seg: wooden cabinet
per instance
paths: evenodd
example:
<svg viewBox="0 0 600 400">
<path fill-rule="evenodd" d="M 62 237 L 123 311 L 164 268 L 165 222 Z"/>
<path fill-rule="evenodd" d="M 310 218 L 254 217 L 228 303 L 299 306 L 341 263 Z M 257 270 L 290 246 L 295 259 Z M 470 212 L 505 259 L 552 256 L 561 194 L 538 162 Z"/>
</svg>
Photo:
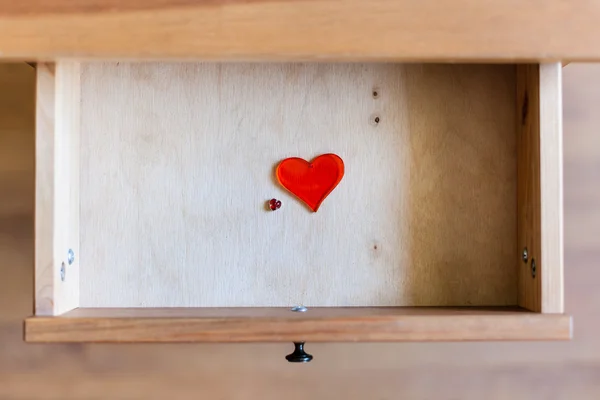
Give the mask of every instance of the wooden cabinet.
<svg viewBox="0 0 600 400">
<path fill-rule="evenodd" d="M 586 37 L 576 43 L 555 28 L 562 15 L 555 1 L 543 10 L 521 2 L 456 2 L 364 1 L 189 2 L 185 1 L 114 2 L 99 0 L 84 3 L 42 2 L 28 11 L 8 4 L 0 18 L 7 34 L 0 38 L 1 56 L 37 60 L 36 219 L 36 310 L 25 324 L 25 339 L 32 342 L 367 341 L 550 340 L 571 338 L 571 318 L 563 313 L 561 59 L 596 59 L 599 50 Z M 273 168 L 284 158 L 294 156 L 309 159 L 330 151 L 343 157 L 346 176 L 315 214 L 277 184 Z M 581 13 L 566 22 L 594 35 L 597 24 L 584 24 Z M 283 202 L 275 213 L 265 205 L 273 197 Z M 587 3 L 587 15 L 600 15 L 600 9 Z M 534 24 L 517 23 L 535 15 Z M 306 312 L 291 311 L 302 304 Z"/>
</svg>

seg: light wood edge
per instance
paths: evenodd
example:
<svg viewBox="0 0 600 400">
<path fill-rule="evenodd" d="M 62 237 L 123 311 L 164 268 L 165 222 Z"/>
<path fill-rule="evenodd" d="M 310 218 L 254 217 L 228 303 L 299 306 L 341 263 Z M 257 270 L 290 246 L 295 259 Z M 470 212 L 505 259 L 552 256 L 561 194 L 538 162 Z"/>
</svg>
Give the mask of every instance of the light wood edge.
<svg viewBox="0 0 600 400">
<path fill-rule="evenodd" d="M 518 305 L 532 311 L 546 313 L 560 313 L 564 312 L 563 275 L 563 204 L 562 181 L 562 92 L 561 87 L 562 67 L 560 63 L 545 64 L 521 65 L 517 66 L 517 74 L 518 194 Z M 528 257 L 527 264 L 522 259 L 523 249 L 527 249 Z M 537 273 L 532 277 L 531 264 L 535 260 Z"/>
<path fill-rule="evenodd" d="M 36 114 L 36 185 L 35 233 L 35 315 L 59 315 L 79 306 L 79 268 L 78 264 L 79 244 L 79 144 L 80 66 L 78 62 L 37 63 Z M 74 249 L 75 261 L 72 265 L 68 264 L 68 249 Z M 65 266 L 65 280 L 61 281 L 61 269 L 63 262 Z"/>
<path fill-rule="evenodd" d="M 556 61 L 564 58 L 580 61 L 599 60 L 600 54 L 597 44 L 598 28 L 592 21 L 600 12 L 595 2 L 578 1 L 573 7 L 579 10 L 565 19 L 564 6 L 561 1 L 547 1 L 542 8 L 536 2 L 516 1 L 492 1 L 456 0 L 452 2 L 439 2 L 433 7 L 431 1 L 395 0 L 227 1 L 202 1 L 129 0 L 120 2 L 110 1 L 75 2 L 37 1 L 15 6 L 8 2 L 1 7 L 0 20 L 4 33 L 0 38 L 0 57 L 25 60 L 48 60 L 64 58 L 141 59 L 281 60 L 336 59 L 344 60 L 434 61 Z M 555 29 L 566 24 L 566 29 Z M 514 21 L 532 21 L 520 24 Z"/>
<path fill-rule="evenodd" d="M 541 287 L 541 313 L 564 313 L 564 271 L 563 209 L 563 151 L 562 128 L 562 67 L 560 63 L 540 64 L 540 177 L 541 199 L 541 259 L 543 264 L 540 269 Z"/>
<path fill-rule="evenodd" d="M 564 340 L 571 339 L 571 317 L 559 314 L 543 314 L 519 311 L 494 313 L 456 314 L 451 311 L 445 314 L 442 310 L 436 315 L 402 314 L 380 314 L 332 315 L 323 317 L 294 313 L 288 317 L 255 316 L 219 317 L 104 317 L 100 318 L 86 317 L 32 317 L 25 321 L 25 340 L 30 342 L 248 342 L 308 341 L 313 342 L 380 342 L 425 341 Z"/>
<path fill-rule="evenodd" d="M 381 306 L 379 307 L 310 307 L 307 312 L 293 312 L 287 307 L 181 307 L 107 308 L 91 308 L 83 307 L 72 310 L 62 315 L 61 318 L 88 318 L 92 319 L 111 318 L 131 318 L 135 319 L 154 318 L 252 318 L 263 318 L 296 319 L 309 317 L 321 319 L 347 317 L 402 316 L 412 315 L 423 316 L 446 316 L 455 315 L 459 316 L 531 314 L 531 312 L 516 306 L 470 307 L 391 307 Z"/>
</svg>

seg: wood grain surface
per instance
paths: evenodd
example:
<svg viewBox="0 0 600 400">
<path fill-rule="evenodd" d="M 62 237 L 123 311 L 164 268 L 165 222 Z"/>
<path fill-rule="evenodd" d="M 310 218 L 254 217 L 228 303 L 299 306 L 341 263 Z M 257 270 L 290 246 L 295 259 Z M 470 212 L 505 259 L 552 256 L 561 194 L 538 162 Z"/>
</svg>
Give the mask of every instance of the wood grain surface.
<svg viewBox="0 0 600 400">
<path fill-rule="evenodd" d="M 0 92 L 0 101 L 11 110 L 0 119 L 1 186 L 0 233 L 0 394 L 1 399 L 152 399 L 177 398 L 268 399 L 303 399 L 309 396 L 320 399 L 502 399 L 597 399 L 600 392 L 600 269 L 596 266 L 600 255 L 600 137 L 597 133 L 600 122 L 597 106 L 600 102 L 600 66 L 571 64 L 563 70 L 564 96 L 565 312 L 574 315 L 574 339 L 570 342 L 475 343 L 307 344 L 307 351 L 316 356 L 312 363 L 305 365 L 288 365 L 283 357 L 293 349 L 291 344 L 262 344 L 222 345 L 208 344 L 142 345 L 31 345 L 22 342 L 22 320 L 33 311 L 33 114 L 33 71 L 26 66 L 0 66 L 3 88 Z"/>
<path fill-rule="evenodd" d="M 518 304 L 526 309 L 547 313 L 562 313 L 564 309 L 563 236 L 563 162 L 562 121 L 562 66 L 557 63 L 536 65 L 521 65 L 517 67 L 517 93 L 516 112 L 518 116 L 517 126 L 518 182 L 518 254 L 516 259 L 518 275 Z"/>
<path fill-rule="evenodd" d="M 122 58 L 283 59 L 343 59 L 424 61 L 522 60 L 600 60 L 600 29 L 597 22 L 600 18 L 600 2 L 587 0 L 457 0 L 449 1 L 427 0 L 94 0 L 29 0 L 25 1 L 1 0 L 0 5 L 0 57 L 27 60 L 35 59 L 50 60 L 61 58 Z"/>
<path fill-rule="evenodd" d="M 74 254 L 79 255 L 79 130 L 80 79 L 79 63 L 73 62 L 64 62 L 56 64 L 37 64 L 37 77 L 36 94 L 37 102 L 36 125 L 38 134 L 36 136 L 36 179 L 35 230 L 36 240 L 35 309 L 36 315 L 58 315 L 77 307 L 79 303 L 79 263 L 77 258 L 71 265 L 68 260 L 68 249 L 74 250 Z"/>
<path fill-rule="evenodd" d="M 511 65 L 294 64 L 122 63 L 86 63 L 82 66 L 80 307 L 289 307 L 300 304 L 311 306 L 422 306 L 517 305 L 516 248 L 516 194 L 515 67 Z M 333 151 L 345 160 L 345 177 L 315 214 L 277 183 L 273 169 L 286 157 L 312 158 Z M 283 201 L 282 209 L 274 213 L 264 206 L 273 196 Z"/>
<path fill-rule="evenodd" d="M 167 316 L 168 309 L 156 309 L 157 316 L 147 309 L 116 309 L 116 317 L 110 315 L 110 309 L 78 309 L 58 317 L 33 317 L 26 320 L 25 337 L 28 342 L 58 343 L 63 342 L 153 343 L 196 342 L 370 342 L 433 341 L 566 340 L 571 339 L 571 319 L 569 315 L 533 313 L 523 309 L 489 308 L 485 310 L 465 308 L 427 308 L 421 313 L 422 308 L 370 307 L 333 308 L 311 308 L 305 313 L 291 312 L 289 308 L 226 308 L 222 309 L 200 308 L 175 309 L 171 315 Z"/>
</svg>

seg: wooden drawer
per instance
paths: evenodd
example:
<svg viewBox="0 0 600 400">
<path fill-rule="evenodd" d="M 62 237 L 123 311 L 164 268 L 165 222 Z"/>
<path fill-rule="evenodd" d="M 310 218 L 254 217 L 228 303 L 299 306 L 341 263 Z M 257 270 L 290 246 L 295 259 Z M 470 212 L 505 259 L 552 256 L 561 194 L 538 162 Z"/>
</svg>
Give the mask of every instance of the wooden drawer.
<svg viewBox="0 0 600 400">
<path fill-rule="evenodd" d="M 559 63 L 518 65 L 339 63 L 105 63 L 68 61 L 37 65 L 36 244 L 35 315 L 25 322 L 25 340 L 33 342 L 147 342 L 548 340 L 571 338 L 571 319 L 563 313 L 561 68 Z M 332 151 L 345 160 L 345 177 L 315 214 L 278 185 L 273 169 L 283 158 L 295 156 L 307 159 Z M 281 209 L 272 212 L 264 205 L 273 197 L 283 202 Z M 292 312 L 292 306 L 306 305 L 307 312 Z"/>
</svg>

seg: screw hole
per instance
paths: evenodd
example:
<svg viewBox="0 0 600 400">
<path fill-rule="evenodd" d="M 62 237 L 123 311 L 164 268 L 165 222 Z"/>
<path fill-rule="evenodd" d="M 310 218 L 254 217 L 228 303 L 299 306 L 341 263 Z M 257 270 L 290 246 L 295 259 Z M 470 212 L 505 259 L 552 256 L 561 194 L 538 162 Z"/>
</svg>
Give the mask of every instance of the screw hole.
<svg viewBox="0 0 600 400">
<path fill-rule="evenodd" d="M 381 121 L 380 115 L 374 114 L 370 116 L 369 123 L 373 126 L 377 126 Z"/>
<path fill-rule="evenodd" d="M 375 99 L 379 98 L 379 90 L 377 89 L 373 89 L 372 94 L 373 98 Z"/>
</svg>

